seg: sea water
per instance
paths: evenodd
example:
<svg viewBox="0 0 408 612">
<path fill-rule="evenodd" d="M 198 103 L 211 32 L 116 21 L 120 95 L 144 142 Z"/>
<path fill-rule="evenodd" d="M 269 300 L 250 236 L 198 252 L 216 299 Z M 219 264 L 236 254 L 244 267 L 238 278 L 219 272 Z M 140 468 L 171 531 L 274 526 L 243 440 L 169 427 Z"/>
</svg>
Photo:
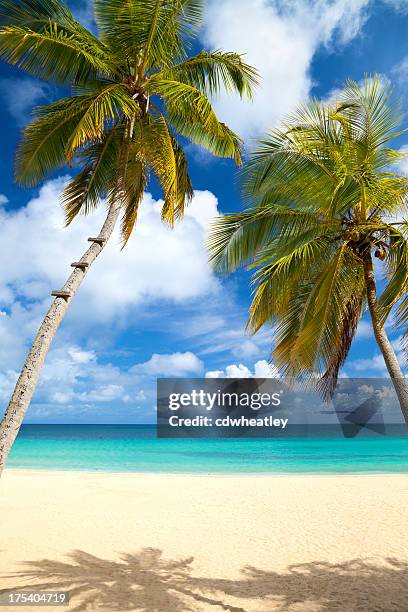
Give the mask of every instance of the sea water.
<svg viewBox="0 0 408 612">
<path fill-rule="evenodd" d="M 328 430 L 322 431 L 322 435 L 309 438 L 281 438 L 173 439 L 158 439 L 154 425 L 24 425 L 21 429 L 7 464 L 11 468 L 80 471 L 135 472 L 216 474 L 358 473 L 408 473 L 408 435 L 406 426 L 397 428 L 386 436 L 375 435 L 346 438 L 331 435 Z"/>
</svg>

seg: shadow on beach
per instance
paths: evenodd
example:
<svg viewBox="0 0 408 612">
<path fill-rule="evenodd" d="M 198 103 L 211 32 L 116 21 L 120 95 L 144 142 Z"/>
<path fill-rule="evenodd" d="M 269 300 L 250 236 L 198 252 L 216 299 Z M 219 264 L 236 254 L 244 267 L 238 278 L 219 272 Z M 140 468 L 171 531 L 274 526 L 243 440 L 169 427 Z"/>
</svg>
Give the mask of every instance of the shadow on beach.
<svg viewBox="0 0 408 612">
<path fill-rule="evenodd" d="M 315 562 L 293 565 L 284 572 L 267 571 L 248 566 L 242 570 L 242 578 L 235 580 L 216 578 L 194 577 L 191 558 L 175 561 L 163 559 L 162 552 L 156 549 L 144 549 L 138 554 L 122 554 L 120 561 L 102 559 L 82 551 L 69 553 L 67 562 L 44 560 L 25 562 L 26 570 L 7 575 L 7 579 L 19 581 L 13 588 L 1 589 L 0 593 L 25 589 L 70 591 L 71 600 L 70 610 L 83 610 L 100 609 L 116 611 L 137 610 L 145 612 L 185 612 L 199 610 L 227 610 L 231 612 L 286 610 L 301 612 L 366 611 L 387 612 L 408 610 L 408 562 L 390 558 L 384 559 L 380 565 L 368 560 L 357 559 L 341 563 Z"/>
</svg>

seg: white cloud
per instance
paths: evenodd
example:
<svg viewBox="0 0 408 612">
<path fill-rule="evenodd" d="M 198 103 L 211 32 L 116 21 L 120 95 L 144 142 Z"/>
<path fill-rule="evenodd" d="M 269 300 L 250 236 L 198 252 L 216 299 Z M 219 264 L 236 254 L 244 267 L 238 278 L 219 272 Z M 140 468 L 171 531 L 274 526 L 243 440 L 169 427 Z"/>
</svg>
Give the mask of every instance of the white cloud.
<svg viewBox="0 0 408 612">
<path fill-rule="evenodd" d="M 90 402 L 110 402 L 124 398 L 124 389 L 122 385 L 112 384 L 108 385 L 101 385 L 91 391 L 80 394 L 77 399 L 81 401 Z"/>
<path fill-rule="evenodd" d="M 408 13 L 408 1 L 406 0 L 383 0 L 383 2 L 391 7 L 395 10 L 404 14 Z"/>
<path fill-rule="evenodd" d="M 132 373 L 146 374 L 156 376 L 185 376 L 191 374 L 197 374 L 201 372 L 203 368 L 203 362 L 193 353 L 189 351 L 183 353 L 179 352 L 171 354 L 153 354 L 150 360 L 144 363 L 134 366 L 131 370 Z"/>
<path fill-rule="evenodd" d="M 403 145 L 399 150 L 399 152 L 406 156 L 399 162 L 398 167 L 399 171 L 403 174 L 407 176 L 408 176 L 408 145 Z M 408 75 L 408 59 L 406 60 L 407 66 L 407 77 Z"/>
<path fill-rule="evenodd" d="M 245 359 L 253 357 L 257 355 L 259 351 L 259 347 L 256 342 L 251 339 L 245 339 L 231 349 L 231 353 L 236 357 L 244 358 Z"/>
<path fill-rule="evenodd" d="M 46 361 L 38 387 L 29 410 L 28 419 L 34 421 L 44 416 L 54 415 L 58 419 L 60 415 L 66 422 L 84 415 L 95 421 L 108 415 L 111 422 L 124 415 L 132 422 L 142 421 L 145 416 L 152 420 L 156 398 L 156 376 L 184 376 L 201 374 L 204 365 L 194 353 L 188 351 L 165 354 L 155 354 L 146 362 L 120 367 L 111 363 L 103 363 L 93 352 L 81 349 L 76 345 L 66 344 L 52 348 Z M 0 374 L 0 403 L 5 405 L 10 396 L 18 375 L 16 371 L 5 368 Z M 99 413 L 102 405 L 105 413 Z"/>
<path fill-rule="evenodd" d="M 403 351 L 403 341 L 404 339 L 402 335 L 391 341 L 392 346 L 396 352 L 400 353 L 399 352 Z"/>
<path fill-rule="evenodd" d="M 7 204 L 9 200 L 8 199 L 4 194 L 0 194 L 0 206 Z"/>
<path fill-rule="evenodd" d="M 12 77 L 0 79 L 0 94 L 4 101 L 5 106 L 12 117 L 16 120 L 19 125 L 24 125 L 29 121 L 33 107 L 42 104 L 49 103 L 52 90 L 51 86 L 43 82 L 26 77 L 19 78 Z"/>
<path fill-rule="evenodd" d="M 251 378 L 251 372 L 248 367 L 242 364 L 233 364 L 226 366 L 225 370 L 220 370 L 210 371 L 206 372 L 205 377 L 208 378 Z"/>
<path fill-rule="evenodd" d="M 28 339 L 31 340 L 37 329 L 39 320 L 46 313 L 46 304 L 35 303 L 25 306 L 18 302 L 12 303 L 12 291 L 7 289 L 7 287 L 2 287 L 0 281 L 0 303 L 7 303 L 8 307 L 7 311 L 3 310 L 4 315 L 0 317 L 0 369 L 10 367 L 12 368 L 20 366 L 24 355 L 26 351 L 26 343 Z"/>
<path fill-rule="evenodd" d="M 12 392 L 18 376 L 18 373 L 14 371 L 9 369 L 4 369 L 6 370 L 0 371 L 0 400 L 8 400 Z"/>
<path fill-rule="evenodd" d="M 221 370 L 208 371 L 205 375 L 206 378 L 274 378 L 279 377 L 279 373 L 275 366 L 269 363 L 265 360 L 260 360 L 254 364 L 254 369 L 252 370 L 241 363 L 239 364 L 232 364 L 225 367 L 225 369 Z"/>
<path fill-rule="evenodd" d="M 82 364 L 86 364 L 96 360 L 96 356 L 95 351 L 84 351 L 77 347 L 73 346 L 68 349 L 68 354 L 71 358 L 74 363 Z"/>
<path fill-rule="evenodd" d="M 135 232 L 125 249 L 121 251 L 118 230 L 90 271 L 73 303 L 67 318 L 73 325 L 90 325 L 113 321 L 118 325 L 131 308 L 159 299 L 181 304 L 211 294 L 219 285 L 209 266 L 204 241 L 209 220 L 217 215 L 217 199 L 209 191 L 198 191 L 188 209 L 184 220 L 172 230 L 161 222 L 160 203 L 146 193 Z M 71 269 L 70 263 L 76 260 L 88 246 L 87 237 L 98 232 L 106 212 L 103 206 L 90 217 L 79 217 L 69 228 L 64 228 L 63 214 L 58 201 L 64 179 L 58 179 L 45 183 L 37 197 L 29 201 L 26 207 L 15 210 L 0 209 L 0 229 L 3 253 L 10 254 L 6 265 L 0 266 L 0 302 L 9 316 L 0 318 L 0 366 L 20 360 L 26 340 L 31 339 L 51 300 L 50 291 L 62 286 Z"/>
<path fill-rule="evenodd" d="M 350 361 L 347 365 L 347 370 L 353 370 L 357 372 L 362 372 L 371 371 L 378 372 L 384 374 L 387 372 L 386 367 L 382 354 L 377 354 L 370 358 L 366 358 L 358 359 Z"/>
<path fill-rule="evenodd" d="M 117 422 L 123 415 L 134 421 L 151 420 L 156 376 L 204 375 L 204 365 L 199 356 L 208 354 L 213 361 L 213 350 L 254 360 L 264 355 L 263 345 L 271 340 L 261 334 L 253 338 L 245 336 L 244 325 L 245 311 L 235 303 L 237 287 L 229 280 L 224 288 L 213 274 L 208 262 L 204 242 L 209 221 L 218 214 L 216 197 L 208 191 L 197 192 L 184 220 L 172 230 L 163 224 L 160 217 L 160 203 L 147 194 L 144 199 L 135 233 L 124 251 L 120 251 L 120 239 L 117 232 L 85 280 L 50 351 L 29 414 L 29 420 L 40 420 L 52 416 L 63 421 L 80 418 L 89 422 Z M 65 179 L 56 179 L 46 183 L 24 208 L 0 209 L 0 230 L 4 252 L 11 255 L 0 269 L 0 298 L 2 305 L 0 321 L 0 401 L 4 405 L 8 400 L 27 349 L 51 301 L 51 289 L 61 287 L 70 270 L 70 265 L 88 245 L 87 237 L 98 231 L 105 213 L 104 206 L 91 217 L 79 217 L 70 228 L 65 228 L 58 198 Z M 146 362 L 136 357 L 139 347 L 129 339 L 129 348 L 121 343 L 119 352 L 111 342 L 122 331 L 133 327 L 144 331 L 152 329 L 182 340 L 184 349 L 177 352 L 156 351 Z M 264 376 L 260 360 L 254 367 L 254 375 Z M 228 366 L 228 375 L 235 375 L 234 366 Z"/>
<path fill-rule="evenodd" d="M 381 353 L 377 353 L 371 357 L 351 360 L 347 364 L 347 370 L 362 373 L 360 372 L 368 373 L 373 372 L 379 376 L 388 376 L 387 369 L 384 359 Z M 406 356 L 402 350 L 401 341 L 401 337 L 391 342 L 393 347 L 398 361 L 403 371 L 406 369 Z"/>
<path fill-rule="evenodd" d="M 276 366 L 267 362 L 266 360 L 261 360 L 255 363 L 254 370 L 254 377 L 259 378 L 275 378 L 280 376 Z"/>
<path fill-rule="evenodd" d="M 392 68 L 391 72 L 393 79 L 399 83 L 403 92 L 406 94 L 406 90 L 408 82 L 408 56 L 406 56 Z M 402 147 L 401 151 L 402 150 L 406 152 L 406 147 Z"/>
<path fill-rule="evenodd" d="M 152 418 L 154 382 L 157 376 L 183 376 L 202 373 L 202 361 L 190 351 L 161 354 L 156 353 L 147 361 L 120 367 L 99 361 L 95 350 L 99 337 L 105 338 L 112 328 L 127 327 L 135 321 L 131 314 L 161 299 L 182 305 L 195 299 L 210 296 L 219 286 L 208 263 L 204 242 L 209 220 L 218 214 L 216 197 L 208 191 L 197 192 L 183 222 L 173 230 L 163 224 L 160 215 L 160 203 L 146 193 L 136 231 L 125 250 L 121 251 L 118 231 L 87 277 L 49 354 L 29 414 L 30 420 L 53 416 L 57 419 L 83 418 L 116 421 L 122 409 L 136 421 L 143 419 L 143 411 Z M 12 255 L 0 269 L 0 299 L 3 305 L 0 318 L 0 401 L 4 404 L 8 401 L 28 346 L 51 301 L 50 290 L 61 286 L 71 270 L 70 265 L 88 245 L 87 237 L 98 231 L 106 212 L 103 207 L 91 217 L 79 217 L 70 228 L 65 228 L 58 197 L 65 180 L 57 179 L 46 183 L 37 195 L 22 209 L 0 209 L 0 231 L 4 252 Z M 88 328 L 87 339 L 93 346 L 82 346 L 78 341 L 78 328 L 81 321 L 83 326 L 103 326 L 104 334 L 96 334 L 95 342 Z M 102 415 L 98 413 L 98 406 L 104 406 Z"/>
<path fill-rule="evenodd" d="M 404 176 L 408 177 L 408 145 L 404 145 L 400 147 L 399 152 L 400 153 L 405 156 L 396 164 L 390 169 L 393 171 L 401 174 Z M 406 211 L 401 207 L 396 213 L 385 218 L 385 221 L 389 223 L 396 223 L 406 221 L 407 217 Z M 383 266 L 379 265 L 380 261 L 376 260 L 376 266 L 382 273 L 383 278 L 384 276 L 384 271 Z M 407 75 L 408 73 L 408 59 L 407 61 Z"/>
<path fill-rule="evenodd" d="M 356 339 L 359 340 L 371 338 L 373 337 L 373 331 L 372 326 L 370 321 L 363 319 L 359 321 L 359 323 L 356 335 Z"/>
<path fill-rule="evenodd" d="M 365 20 L 369 0 L 335 0 L 331 2 L 324 0 L 253 0 L 249 5 L 247 0 L 210 0 L 203 38 L 210 47 L 237 51 L 246 54 L 246 60 L 258 69 L 262 78 L 261 87 L 255 96 L 253 105 L 224 95 L 215 104 L 220 116 L 233 128 L 246 138 L 256 135 L 274 126 L 280 117 L 309 96 L 312 85 L 310 66 L 315 53 L 323 45 L 329 46 L 334 41 L 344 45 L 358 34 Z"/>
<path fill-rule="evenodd" d="M 120 239 L 117 232 L 85 280 L 51 348 L 28 417 L 32 420 L 54 417 L 63 421 L 82 417 L 90 422 L 117 422 L 125 415 L 132 421 L 152 420 L 155 397 L 155 377 L 200 375 L 204 368 L 199 358 L 188 349 L 195 343 L 185 340 L 187 350 L 163 355 L 156 351 L 148 361 L 135 364 L 138 346 L 132 344 L 121 367 L 106 362 L 107 358 L 115 360 L 114 342 L 122 330 L 134 327 L 144 331 L 151 324 L 164 323 L 166 308 L 171 312 L 201 308 L 204 301 L 212 303 L 220 287 L 208 263 L 204 242 L 209 220 L 217 215 L 217 199 L 209 191 L 197 192 L 183 222 L 173 230 L 163 224 L 160 217 L 160 204 L 147 194 L 144 199 L 135 233 L 125 250 L 120 250 Z M 104 207 L 93 216 L 80 218 L 69 228 L 64 228 L 63 215 L 59 205 L 59 195 L 64 180 L 58 179 L 46 183 L 37 195 L 22 209 L 0 209 L 0 232 L 3 252 L 10 255 L 0 271 L 0 404 L 6 405 L 28 348 L 51 301 L 50 290 L 60 287 L 71 270 L 70 265 L 88 245 L 87 237 L 97 232 L 105 213 Z M 176 332 L 167 324 L 167 334 Z M 98 406 L 103 406 L 104 414 L 98 414 Z"/>
</svg>

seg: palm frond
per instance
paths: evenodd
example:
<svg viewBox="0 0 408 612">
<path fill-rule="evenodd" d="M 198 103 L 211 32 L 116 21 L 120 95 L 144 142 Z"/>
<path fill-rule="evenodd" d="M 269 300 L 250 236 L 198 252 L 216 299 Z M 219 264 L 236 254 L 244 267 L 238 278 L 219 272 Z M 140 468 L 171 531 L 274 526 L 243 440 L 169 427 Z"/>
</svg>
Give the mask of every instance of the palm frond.
<svg viewBox="0 0 408 612">
<path fill-rule="evenodd" d="M 139 111 L 137 104 L 120 84 L 107 84 L 101 83 L 93 95 L 75 96 L 63 99 L 49 105 L 36 108 L 37 118 L 25 128 L 23 139 L 17 153 L 16 172 L 18 181 L 28 186 L 32 186 L 36 184 L 51 171 L 71 161 L 75 152 L 86 143 L 103 140 L 105 131 L 108 131 L 114 122 L 121 113 L 131 114 Z"/>
<path fill-rule="evenodd" d="M 100 83 L 95 83 L 95 90 L 94 94 L 87 96 L 77 96 L 82 103 L 83 111 L 71 135 L 66 144 L 66 155 L 68 159 L 72 158 L 77 149 L 87 142 L 103 140 L 103 135 L 110 125 L 122 115 L 130 117 L 138 115 L 140 111 L 137 104 L 123 85 L 119 83 Z"/>
<path fill-rule="evenodd" d="M 67 82 L 85 82 L 101 73 L 107 76 L 116 73 L 115 58 L 110 49 L 77 22 L 66 5 L 55 0 L 12 0 L 0 0 L 0 58 L 7 62 L 20 68 L 33 76 L 63 84 Z"/>
<path fill-rule="evenodd" d="M 89 214 L 106 197 L 113 193 L 119 168 L 120 148 L 123 138 L 123 130 L 116 124 L 105 136 L 103 141 L 90 144 L 79 154 L 79 159 L 82 169 L 76 176 L 72 178 L 65 188 L 62 195 L 62 201 L 65 212 L 67 226 L 71 223 L 78 214 Z"/>
<path fill-rule="evenodd" d="M 76 98 L 64 98 L 50 105 L 40 107 L 36 109 L 37 118 L 26 127 L 23 134 L 23 138 L 18 148 L 16 158 L 16 179 L 22 184 L 29 187 L 35 186 L 52 171 L 63 166 L 67 163 L 66 150 L 66 144 L 74 131 L 84 107 L 83 100 Z"/>
<path fill-rule="evenodd" d="M 201 0 L 146 0 L 142 2 L 138 0 L 94 0 L 96 19 L 102 38 L 115 46 L 120 48 L 122 53 L 131 61 L 135 68 L 134 75 L 140 70 L 169 66 L 172 60 L 185 56 L 186 49 L 191 38 L 195 36 L 198 28 L 201 24 L 203 7 Z"/>
<path fill-rule="evenodd" d="M 174 137 L 171 137 L 174 154 L 175 158 L 177 179 L 177 188 L 175 210 L 174 215 L 175 219 L 180 219 L 184 216 L 185 208 L 191 203 L 193 196 L 193 186 L 189 174 L 187 158 L 182 148 Z M 163 207 L 162 214 L 163 219 L 166 220 L 168 215 L 168 211 L 167 207 Z"/>
<path fill-rule="evenodd" d="M 255 287 L 253 299 L 251 305 L 248 326 L 253 332 L 257 332 L 267 321 L 276 322 L 286 310 L 291 293 L 291 288 L 298 286 L 302 278 L 307 277 L 311 270 L 317 268 L 328 258 L 330 253 L 335 247 L 331 236 L 322 231 L 309 230 L 282 245 L 278 238 L 265 248 L 261 250 L 251 266 L 256 270 L 253 276 L 252 283 Z"/>
<path fill-rule="evenodd" d="M 361 286 L 355 294 L 351 294 L 349 300 L 345 303 L 339 325 L 339 335 L 337 344 L 331 360 L 327 365 L 326 369 L 319 382 L 319 386 L 325 399 L 328 399 L 332 397 L 336 388 L 340 371 L 345 363 L 347 358 L 361 319 L 363 306 Z"/>
<path fill-rule="evenodd" d="M 405 132 L 399 128 L 403 116 L 402 101 L 394 96 L 394 91 L 389 82 L 379 75 L 365 75 L 364 82 L 360 85 L 352 80 L 347 80 L 341 96 L 341 100 L 338 109 L 339 115 L 344 114 L 353 132 L 353 138 L 362 142 L 366 153 L 376 150 Z"/>
<path fill-rule="evenodd" d="M 236 53 L 226 53 L 218 50 L 211 52 L 203 51 L 179 64 L 166 69 L 153 77 L 154 78 L 176 81 L 193 86 L 203 93 L 212 97 L 218 95 L 222 89 L 228 92 L 237 92 L 241 97 L 246 96 L 250 99 L 252 98 L 253 90 L 259 83 L 257 71 L 243 60 L 242 56 Z"/>
<path fill-rule="evenodd" d="M 138 208 L 150 175 L 155 175 L 163 191 L 164 199 L 161 217 L 172 226 L 183 214 L 194 194 L 180 135 L 220 156 L 232 158 L 241 163 L 241 139 L 218 119 L 207 96 L 224 90 L 250 96 L 257 79 L 256 72 L 236 53 L 204 52 L 187 60 L 187 53 L 203 20 L 203 0 L 93 0 L 99 34 L 95 35 L 79 23 L 63 0 L 0 0 L 0 58 L 36 77 L 71 87 L 71 96 L 35 109 L 33 121 L 26 127 L 16 158 L 16 176 L 19 183 L 32 187 L 61 166 L 79 164 L 79 172 L 70 180 L 62 195 L 68 225 L 79 213 L 88 214 L 103 200 L 119 199 L 123 210 L 121 229 L 124 243 L 128 241 L 136 221 Z"/>
<path fill-rule="evenodd" d="M 380 320 L 384 325 L 394 305 L 403 297 L 407 294 L 408 288 L 408 242 L 402 233 L 398 231 L 395 227 L 390 227 L 389 230 L 390 235 L 387 256 L 385 263 L 387 271 L 388 282 L 379 299 L 377 308 Z"/>
<path fill-rule="evenodd" d="M 142 161 L 131 160 L 128 164 L 128 170 L 126 174 L 126 180 L 125 184 L 126 188 L 125 201 L 123 205 L 124 210 L 121 222 L 121 232 L 124 249 L 133 231 L 137 218 L 140 204 L 143 198 L 144 192 L 147 182 L 146 167 Z"/>
<path fill-rule="evenodd" d="M 349 318 L 347 333 L 353 337 L 357 323 L 361 313 L 361 309 L 350 318 L 350 295 L 356 294 L 361 301 L 362 282 L 361 265 L 343 244 L 328 260 L 327 264 L 314 267 L 312 273 L 301 282 L 304 290 L 293 294 L 288 304 L 287 313 L 281 317 L 276 328 L 277 342 L 273 352 L 274 363 L 286 374 L 295 376 L 307 373 L 311 376 L 323 369 L 334 374 L 346 356 L 349 348 L 346 339 L 342 335 L 345 330 L 345 324 Z"/>
<path fill-rule="evenodd" d="M 11 24 L 16 25 L 38 28 L 51 21 L 55 21 L 59 23 L 70 23 L 74 19 L 72 14 L 67 5 L 59 0 L 0 0 L 0 27 Z"/>
<path fill-rule="evenodd" d="M 227 215 L 214 223 L 210 233 L 209 248 L 211 261 L 216 269 L 227 272 L 249 264 L 254 288 L 248 325 L 254 333 L 266 323 L 273 325 L 273 360 L 283 373 L 295 376 L 321 374 L 320 387 L 326 397 L 331 395 L 348 354 L 366 301 L 366 291 L 363 264 L 365 254 L 378 251 L 378 256 L 385 259 L 388 282 L 378 304 L 382 325 L 395 306 L 398 324 L 404 325 L 408 322 L 407 275 L 408 265 L 407 236 L 404 222 L 392 223 L 388 218 L 403 215 L 408 211 L 407 177 L 400 176 L 394 167 L 401 154 L 390 147 L 389 141 L 402 133 L 399 127 L 401 116 L 398 102 L 394 103 L 391 89 L 377 76 L 360 86 L 350 81 L 338 102 L 323 103 L 313 100 L 295 111 L 265 138 L 251 155 L 243 174 L 243 188 L 249 205 L 242 214 Z"/>
<path fill-rule="evenodd" d="M 166 121 L 162 114 L 153 119 L 141 120 L 136 124 L 133 142 L 130 152 L 130 159 L 135 159 L 138 163 L 141 159 L 145 165 L 152 170 L 157 177 L 164 194 L 164 210 L 166 210 L 166 221 L 173 226 L 176 215 L 177 199 L 177 165 L 175 153 L 173 146 L 173 139 L 168 129 Z"/>
<path fill-rule="evenodd" d="M 280 198 L 276 198 L 276 202 L 257 208 L 250 209 L 240 214 L 232 214 L 224 215 L 214 221 L 210 229 L 208 244 L 211 262 L 216 270 L 227 273 L 235 270 L 242 266 L 252 262 L 259 252 L 267 245 L 278 238 L 294 238 L 313 228 L 320 231 L 324 225 L 328 230 L 337 227 L 336 222 L 327 222 L 313 212 L 303 211 L 295 208 Z"/>
<path fill-rule="evenodd" d="M 223 123 L 219 121 L 207 97 L 196 88 L 188 84 L 162 79 L 157 79 L 149 83 L 149 88 L 152 94 L 160 95 L 163 99 L 166 106 L 168 120 L 173 129 L 196 144 L 202 146 L 218 157 L 234 158 L 237 164 L 241 165 L 242 140 Z"/>
</svg>

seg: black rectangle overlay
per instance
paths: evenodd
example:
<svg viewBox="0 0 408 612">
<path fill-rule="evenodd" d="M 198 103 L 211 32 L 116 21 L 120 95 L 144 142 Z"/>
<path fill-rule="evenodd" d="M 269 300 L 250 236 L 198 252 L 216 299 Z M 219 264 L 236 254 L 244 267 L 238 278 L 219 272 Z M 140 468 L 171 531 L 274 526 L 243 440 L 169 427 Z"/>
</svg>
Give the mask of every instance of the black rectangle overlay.
<svg viewBox="0 0 408 612">
<path fill-rule="evenodd" d="M 158 437 L 162 438 L 301 437 L 333 437 L 382 436 L 407 436 L 408 431 L 401 414 L 400 406 L 391 380 L 383 378 L 341 378 L 331 400 L 324 400 L 316 383 L 282 378 L 182 378 L 169 378 L 157 380 L 157 413 Z"/>
</svg>

